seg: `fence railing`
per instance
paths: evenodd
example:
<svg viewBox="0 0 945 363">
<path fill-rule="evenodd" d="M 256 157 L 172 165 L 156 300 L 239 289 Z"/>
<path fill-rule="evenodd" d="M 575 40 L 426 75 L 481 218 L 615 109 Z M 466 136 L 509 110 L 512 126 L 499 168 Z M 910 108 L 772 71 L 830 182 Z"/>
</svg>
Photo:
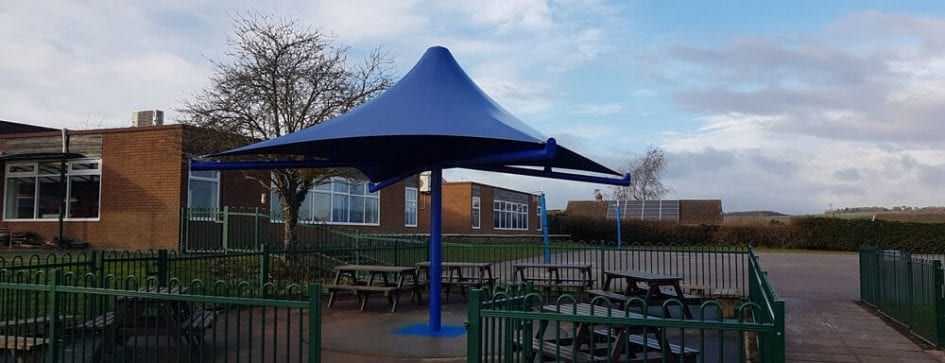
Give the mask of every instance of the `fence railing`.
<svg viewBox="0 0 945 363">
<path fill-rule="evenodd" d="M 942 263 L 943 256 L 935 255 L 914 255 L 910 252 L 867 246 L 859 248 L 860 278 L 860 289 L 861 301 L 876 308 L 879 312 L 902 324 L 914 335 L 939 348 L 945 348 L 945 290 L 943 286 L 945 279 Z"/>
<path fill-rule="evenodd" d="M 295 283 L 326 282 L 334 276 L 333 268 L 338 265 L 353 264 L 410 266 L 428 259 L 428 243 L 389 237 L 361 235 L 346 242 L 327 243 L 323 245 L 273 250 L 262 244 L 254 251 L 206 253 L 181 253 L 173 251 L 93 251 L 58 255 L 0 258 L 0 279 L 7 278 L 18 272 L 49 272 L 54 268 L 79 275 L 91 273 L 101 276 L 133 276 L 140 281 L 154 277 L 162 287 L 173 277 L 180 281 L 224 281 L 232 285 L 241 282 L 252 282 L 254 293 L 261 293 L 263 284 L 272 283 L 280 286 Z M 683 277 L 682 283 L 713 295 L 746 296 L 748 292 L 750 265 L 748 249 L 743 247 L 675 246 L 625 244 L 619 247 L 608 243 L 555 243 L 548 247 L 552 263 L 591 265 L 594 279 L 599 283 L 604 280 L 604 271 L 632 269 Z M 446 243 L 443 250 L 443 260 L 449 262 L 487 262 L 492 264 L 493 275 L 500 284 L 517 283 L 514 266 L 518 264 L 544 262 L 545 246 L 539 243 L 466 244 Z M 562 278 L 577 278 L 566 274 L 580 271 L 562 271 Z M 622 288 L 623 281 L 615 281 L 613 288 Z"/>
<path fill-rule="evenodd" d="M 257 251 L 260 245 L 268 245 L 273 249 L 283 249 L 284 227 L 278 212 L 274 214 L 264 209 L 226 207 L 217 209 L 197 208 L 181 208 L 180 250 L 186 252 L 202 252 Z M 300 222 L 294 230 L 298 238 L 294 248 L 308 248 L 327 244 L 352 243 L 365 238 L 391 238 L 419 242 L 429 242 L 429 234 L 366 234 L 359 230 L 331 224 Z M 522 243 L 538 242 L 542 240 L 539 232 L 529 235 L 447 234 L 442 237 L 444 242 L 484 244 Z M 550 239 L 554 242 L 567 241 L 568 235 L 551 235 Z"/>
<path fill-rule="evenodd" d="M 711 299 L 696 307 L 695 319 L 684 319 L 678 309 L 686 307 L 679 300 L 671 299 L 659 306 L 649 306 L 640 298 L 631 299 L 623 310 L 616 309 L 607 301 L 600 297 L 584 302 L 571 295 L 563 295 L 551 302 L 528 287 L 518 287 L 508 290 L 499 290 L 491 294 L 483 290 L 473 290 L 470 294 L 467 317 L 467 362 L 525 362 L 538 361 L 641 362 L 785 362 L 783 305 L 762 273 L 751 283 L 761 285 L 751 289 L 752 293 L 768 296 L 754 296 L 737 307 L 735 320 L 723 318 L 721 304 Z M 752 263 L 758 263 L 753 255 Z"/>
<path fill-rule="evenodd" d="M 174 279 L 165 287 L 143 285 L 137 289 L 119 289 L 94 286 L 100 279 L 92 274 L 83 276 L 54 270 L 50 275 L 39 271 L 31 276 L 17 275 L 27 281 L 16 282 L 0 281 L 0 345 L 11 360 L 24 362 L 161 361 L 319 362 L 321 335 L 320 294 L 303 295 L 299 286 L 288 286 L 296 300 L 209 296 L 191 293 L 188 286 L 179 286 Z M 319 291 L 319 286 L 308 286 L 309 291 Z"/>
</svg>

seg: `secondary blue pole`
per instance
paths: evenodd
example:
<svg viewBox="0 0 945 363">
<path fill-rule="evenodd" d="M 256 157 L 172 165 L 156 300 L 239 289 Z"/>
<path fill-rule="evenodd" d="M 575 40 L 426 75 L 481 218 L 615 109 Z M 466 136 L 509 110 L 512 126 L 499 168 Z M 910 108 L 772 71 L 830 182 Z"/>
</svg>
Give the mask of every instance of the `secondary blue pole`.
<svg viewBox="0 0 945 363">
<path fill-rule="evenodd" d="M 441 249 L 442 225 L 442 169 L 439 167 L 433 167 L 431 173 L 431 216 L 430 233 L 431 237 L 430 242 L 430 266 L 429 270 L 430 274 L 430 289 L 429 320 L 430 330 L 434 332 L 441 332 L 441 271 L 442 253 Z"/>
<path fill-rule="evenodd" d="M 541 217 L 540 215 L 541 221 L 540 222 L 542 227 L 544 247 L 544 257 L 545 263 L 550 263 L 551 261 L 550 245 L 548 233 L 547 212 L 545 200 L 545 194 L 542 192 L 540 195 Z"/>
<path fill-rule="evenodd" d="M 619 205 L 619 201 L 617 201 L 616 213 L 616 217 L 617 223 L 616 222 L 617 229 L 616 233 L 617 237 L 617 245 L 618 249 L 620 247 L 622 242 L 621 229 L 621 209 Z"/>
</svg>

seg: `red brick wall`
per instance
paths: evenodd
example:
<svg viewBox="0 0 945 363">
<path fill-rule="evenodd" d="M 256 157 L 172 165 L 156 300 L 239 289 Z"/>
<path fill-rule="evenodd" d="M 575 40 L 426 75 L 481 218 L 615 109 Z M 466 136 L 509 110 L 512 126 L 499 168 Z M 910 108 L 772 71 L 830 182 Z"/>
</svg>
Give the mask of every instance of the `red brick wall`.
<svg viewBox="0 0 945 363">
<path fill-rule="evenodd" d="M 109 130 L 98 130 L 102 135 L 102 162 L 100 216 L 99 221 L 67 221 L 64 225 L 64 234 L 69 237 L 90 241 L 95 248 L 138 249 L 177 248 L 179 243 L 179 212 L 185 197 L 182 188 L 186 186 L 185 167 L 180 149 L 182 127 L 175 125 L 170 126 Z M 30 231 L 35 233 L 43 240 L 47 240 L 58 234 L 58 220 L 37 222 L 2 222 L 4 226 L 19 231 Z M 75 134 L 87 134 L 96 132 L 79 131 Z"/>
</svg>

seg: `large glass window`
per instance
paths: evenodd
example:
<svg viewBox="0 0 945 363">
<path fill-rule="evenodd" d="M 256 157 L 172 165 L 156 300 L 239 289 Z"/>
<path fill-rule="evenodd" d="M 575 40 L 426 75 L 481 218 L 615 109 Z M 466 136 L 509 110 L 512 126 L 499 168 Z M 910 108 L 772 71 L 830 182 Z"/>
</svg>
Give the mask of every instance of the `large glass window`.
<svg viewBox="0 0 945 363">
<path fill-rule="evenodd" d="M 66 162 L 65 179 L 60 179 L 63 173 L 61 161 L 44 161 L 7 164 L 5 172 L 4 219 L 10 220 L 25 219 L 58 219 L 63 198 L 65 198 L 65 219 L 92 219 L 99 218 L 99 210 L 101 183 L 101 161 L 84 159 Z"/>
<path fill-rule="evenodd" d="M 219 201 L 220 181 L 220 175 L 219 171 L 191 171 L 189 179 L 188 200 L 188 206 L 192 208 L 210 208 L 215 209 L 220 207 Z"/>
<path fill-rule="evenodd" d="M 418 189 L 410 187 L 405 187 L 405 225 L 409 227 L 417 227 L 418 209 Z"/>
<path fill-rule="evenodd" d="M 373 225 L 379 225 L 379 192 L 369 193 L 366 181 L 336 177 L 325 183 L 314 186 L 306 195 L 299 212 L 299 223 L 319 223 Z M 278 196 L 274 191 L 271 195 L 271 202 L 273 213 L 277 215 L 281 213 L 281 204 Z M 278 221 L 278 218 L 272 220 Z"/>
<path fill-rule="evenodd" d="M 494 229 L 522 230 L 526 230 L 528 225 L 528 206 L 525 204 L 499 200 L 494 200 Z"/>
</svg>

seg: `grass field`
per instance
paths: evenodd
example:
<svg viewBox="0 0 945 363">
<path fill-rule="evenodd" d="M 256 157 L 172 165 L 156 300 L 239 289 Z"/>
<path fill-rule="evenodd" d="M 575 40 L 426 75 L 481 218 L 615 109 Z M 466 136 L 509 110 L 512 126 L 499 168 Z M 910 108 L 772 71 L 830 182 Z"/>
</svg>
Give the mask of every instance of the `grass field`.
<svg viewBox="0 0 945 363">
<path fill-rule="evenodd" d="M 935 210 L 930 211 L 922 210 L 915 210 L 911 211 L 860 212 L 852 213 L 828 213 L 808 216 L 849 219 L 872 219 L 905 222 L 936 223 L 945 223 L 945 211 Z M 786 224 L 791 223 L 792 218 L 805 217 L 803 216 L 793 216 L 785 215 L 783 216 L 725 216 L 723 220 L 723 225 L 753 225 L 773 223 L 782 223 Z"/>
</svg>

